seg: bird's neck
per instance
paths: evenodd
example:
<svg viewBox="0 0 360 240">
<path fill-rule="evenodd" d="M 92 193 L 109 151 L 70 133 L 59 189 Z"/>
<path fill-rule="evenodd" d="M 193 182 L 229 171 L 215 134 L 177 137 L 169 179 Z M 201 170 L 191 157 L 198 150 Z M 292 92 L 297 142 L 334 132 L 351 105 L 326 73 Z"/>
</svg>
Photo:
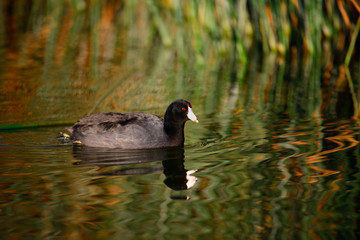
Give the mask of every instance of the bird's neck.
<svg viewBox="0 0 360 240">
<path fill-rule="evenodd" d="M 172 139 L 177 140 L 177 145 L 183 145 L 184 141 L 184 124 L 186 123 L 178 123 L 174 121 L 171 121 L 171 119 L 165 119 L 164 122 L 164 130 L 168 136 Z"/>
</svg>

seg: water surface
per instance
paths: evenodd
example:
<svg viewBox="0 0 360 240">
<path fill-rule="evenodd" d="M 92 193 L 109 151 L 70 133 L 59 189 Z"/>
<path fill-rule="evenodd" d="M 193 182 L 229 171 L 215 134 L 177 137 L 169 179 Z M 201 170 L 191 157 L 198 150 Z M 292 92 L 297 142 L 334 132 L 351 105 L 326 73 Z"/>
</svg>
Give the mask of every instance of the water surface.
<svg viewBox="0 0 360 240">
<path fill-rule="evenodd" d="M 208 120 L 200 114 L 200 124 L 187 123 L 186 135 L 187 143 L 184 148 L 171 148 L 147 150 L 124 150 L 75 147 L 68 143 L 61 143 L 56 137 L 63 127 L 30 129 L 2 132 L 0 142 L 1 160 L 1 231 L 4 238 L 53 237 L 90 239 L 138 238 L 163 239 L 192 236 L 198 239 L 218 239 L 259 238 L 280 239 L 319 238 L 333 239 L 342 238 L 355 239 L 358 233 L 359 187 L 358 143 L 359 127 L 351 121 L 321 123 L 308 120 L 296 122 L 283 118 L 266 126 L 266 132 L 262 135 L 257 134 L 258 127 L 247 114 L 232 114 L 228 131 L 213 126 L 222 124 Z"/>
</svg>

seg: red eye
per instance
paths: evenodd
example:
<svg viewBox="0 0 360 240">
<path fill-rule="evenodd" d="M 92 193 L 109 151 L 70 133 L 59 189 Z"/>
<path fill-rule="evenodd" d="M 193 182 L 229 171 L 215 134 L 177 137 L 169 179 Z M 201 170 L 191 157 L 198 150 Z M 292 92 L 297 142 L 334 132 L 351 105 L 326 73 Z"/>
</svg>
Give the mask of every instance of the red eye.
<svg viewBox="0 0 360 240">
<path fill-rule="evenodd" d="M 183 111 L 187 110 L 183 107 L 182 110 Z"/>
</svg>

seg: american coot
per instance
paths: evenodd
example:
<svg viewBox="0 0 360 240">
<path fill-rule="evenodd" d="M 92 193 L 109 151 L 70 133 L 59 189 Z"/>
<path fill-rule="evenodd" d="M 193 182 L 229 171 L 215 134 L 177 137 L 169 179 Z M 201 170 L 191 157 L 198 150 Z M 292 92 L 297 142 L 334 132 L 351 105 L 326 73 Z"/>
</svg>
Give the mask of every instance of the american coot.
<svg viewBox="0 0 360 240">
<path fill-rule="evenodd" d="M 173 101 L 168 107 L 163 118 L 147 113 L 121 113 L 109 112 L 94 114 L 81 119 L 71 127 L 67 129 L 73 136 L 76 142 L 89 146 L 96 147 L 131 149 L 154 148 L 174 146 L 183 146 L 184 142 L 184 125 L 187 120 L 198 122 L 197 118 L 193 112 L 191 104 L 183 99 Z"/>
</svg>

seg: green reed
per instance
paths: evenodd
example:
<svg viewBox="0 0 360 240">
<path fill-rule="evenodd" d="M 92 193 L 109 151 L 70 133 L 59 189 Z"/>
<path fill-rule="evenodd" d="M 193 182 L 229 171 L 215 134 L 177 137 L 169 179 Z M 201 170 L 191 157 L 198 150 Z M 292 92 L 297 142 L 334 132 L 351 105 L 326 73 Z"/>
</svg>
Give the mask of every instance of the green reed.
<svg viewBox="0 0 360 240">
<path fill-rule="evenodd" d="M 148 79 L 143 82 L 154 94 L 150 92 L 148 97 L 167 102 L 165 90 L 161 90 L 155 83 L 160 79 L 164 79 L 171 92 L 176 92 L 178 97 L 187 96 L 206 102 L 205 106 L 221 105 L 220 99 L 231 91 L 238 92 L 241 98 L 237 100 L 248 106 L 256 106 L 262 109 L 269 107 L 279 111 L 287 109 L 296 115 L 300 107 L 305 110 L 307 116 L 318 115 L 321 103 L 323 74 L 324 66 L 333 66 L 339 57 L 346 68 L 351 68 L 356 77 L 358 58 L 357 52 L 359 21 L 358 4 L 354 1 L 314 1 L 282 0 L 270 1 L 232 0 L 196 1 L 192 0 L 100 1 L 71 0 L 67 1 L 35 0 L 31 2 L 23 1 L 6 1 L 1 4 L 1 21 L 9 28 L 15 28 L 8 31 L 1 31 L 0 43 L 5 44 L 8 32 L 14 34 L 27 33 L 28 43 L 23 43 L 21 39 L 15 39 L 15 44 L 21 45 L 23 58 L 30 58 L 34 54 L 32 45 L 44 46 L 43 71 L 41 77 L 43 84 L 42 92 L 48 92 L 59 86 L 68 86 L 74 83 L 74 76 L 79 76 L 76 85 L 87 87 L 95 100 L 94 107 L 87 111 L 93 111 L 97 108 L 111 103 L 111 99 L 119 99 L 125 91 L 122 85 L 134 83 L 139 84 L 135 79 Z M 358 79 L 350 76 L 343 78 L 339 73 L 330 76 L 329 94 L 329 111 L 341 96 L 336 94 L 344 84 L 351 95 L 354 117 L 358 116 L 359 86 Z M 250 72 L 260 61 L 264 64 L 259 72 Z M 253 49 L 260 49 L 261 55 L 255 56 Z M 155 95 L 157 91 L 164 91 L 162 95 Z M 347 52 L 346 59 L 340 52 Z M 302 104 L 294 105 L 294 100 Z M 137 96 L 136 90 L 131 96 Z"/>
<path fill-rule="evenodd" d="M 104 26 L 100 26 L 100 20 L 107 14 L 113 15 L 113 21 L 118 22 L 129 31 L 135 31 L 136 39 L 141 43 L 150 43 L 157 38 L 160 38 L 162 45 L 169 47 L 175 47 L 177 51 L 184 50 L 184 44 L 189 44 L 190 49 L 203 57 L 206 51 L 213 51 L 218 55 L 233 53 L 234 44 L 240 61 L 246 61 L 247 55 L 244 47 L 258 42 L 262 45 L 264 52 L 271 51 L 281 55 L 288 53 L 291 46 L 300 47 L 310 55 L 321 54 L 321 45 L 323 37 L 331 39 L 339 33 L 350 32 L 354 31 L 358 15 L 354 0 L 343 3 L 344 12 L 339 13 L 339 5 L 334 1 L 301 1 L 295 0 L 291 1 L 279 0 L 269 2 L 264 0 L 259 1 L 241 0 L 226 1 L 222 0 L 210 1 L 176 0 L 158 1 L 154 0 L 138 1 L 124 1 L 118 4 L 111 1 L 88 1 L 80 0 L 64 1 L 36 0 L 28 4 L 21 1 L 12 4 L 17 18 L 28 18 L 26 28 L 33 31 L 42 23 L 50 23 L 51 33 L 49 37 L 50 44 L 59 32 L 56 28 L 63 18 L 69 18 L 73 20 L 69 23 L 75 28 L 80 24 L 89 29 L 93 37 L 91 48 L 95 51 L 94 58 L 97 57 L 99 36 Z M 79 16 L 87 15 L 87 22 L 77 21 Z M 30 14 L 23 9 L 26 5 L 30 5 Z M 295 41 L 301 41 L 303 45 L 296 45 Z M 111 13 L 103 10 L 112 9 Z M 19 23 L 24 24 L 25 20 Z M 300 39 L 290 39 L 296 37 Z"/>
</svg>

